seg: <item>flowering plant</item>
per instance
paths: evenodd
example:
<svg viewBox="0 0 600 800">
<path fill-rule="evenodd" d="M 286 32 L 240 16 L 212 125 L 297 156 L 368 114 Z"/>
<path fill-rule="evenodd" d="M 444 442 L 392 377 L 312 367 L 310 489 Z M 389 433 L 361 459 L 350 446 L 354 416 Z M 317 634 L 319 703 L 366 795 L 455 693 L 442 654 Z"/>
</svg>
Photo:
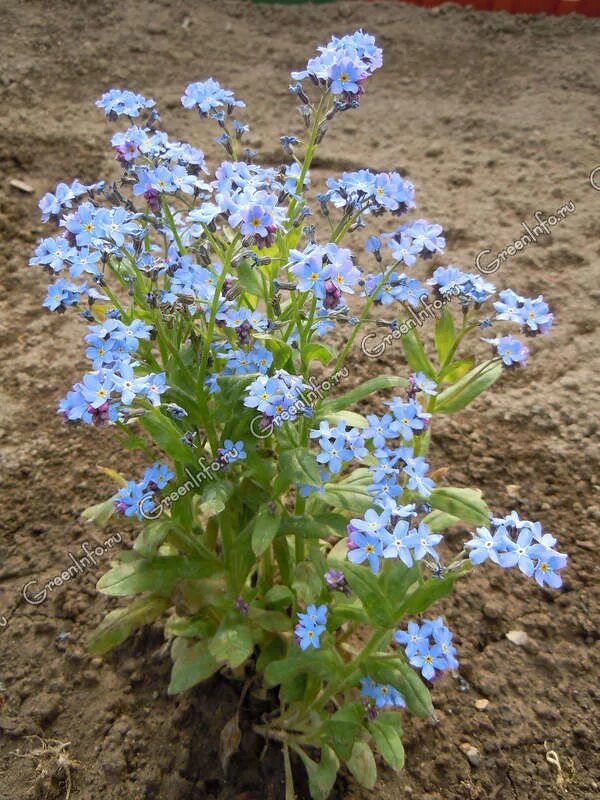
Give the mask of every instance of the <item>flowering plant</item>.
<svg viewBox="0 0 600 800">
<path fill-rule="evenodd" d="M 272 705 L 254 729 L 282 746 L 288 800 L 294 796 L 291 754 L 302 759 L 314 800 L 328 797 L 342 761 L 361 784 L 372 789 L 377 779 L 373 748 L 396 770 L 404 765 L 399 708 L 425 718 L 435 715 L 428 683 L 459 664 L 451 633 L 442 618 L 422 616 L 474 566 L 488 560 L 506 569 L 515 566 L 543 586 L 559 587 L 566 558 L 537 522 L 492 515 L 478 490 L 440 485 L 446 469 L 431 473 L 428 457 L 433 417 L 461 411 L 507 370 L 526 363 L 527 347 L 509 334 L 486 337 L 493 354 L 482 362 L 458 353 L 469 335 L 498 323 L 515 323 L 528 337 L 548 332 L 553 317 L 542 297 L 526 299 L 509 290 L 499 292 L 483 277 L 438 264 L 445 245 L 442 227 L 421 219 L 402 221 L 415 206 L 413 185 L 397 173 L 348 172 L 331 179 L 315 200 L 323 222 L 311 225 L 309 165 L 335 117 L 358 107 L 369 78 L 383 60 L 373 37 L 359 31 L 330 41 L 294 78 L 290 90 L 299 103 L 305 135 L 280 137 L 290 163 L 280 168 L 262 168 L 241 142 L 249 127 L 237 118 L 245 104 L 213 79 L 189 84 L 181 103 L 218 126 L 227 158 L 210 174 L 202 151 L 162 132 L 154 102 L 130 91 L 111 89 L 97 103 L 111 120 L 128 119 L 129 127 L 112 135 L 112 146 L 124 173 L 117 183 L 61 184 L 39 201 L 44 221 L 58 225 L 58 235 L 41 240 L 32 260 L 54 277 L 43 305 L 59 314 L 72 306 L 88 324 L 85 340 L 91 369 L 59 405 L 65 420 L 118 428 L 128 448 L 144 451 L 152 463 L 137 481 L 105 469 L 118 485 L 113 497 L 83 513 L 101 525 L 116 513 L 141 523 L 132 551 L 121 554 L 97 585 L 106 595 L 137 598 L 109 614 L 89 641 L 92 652 L 105 653 L 143 624 L 163 617 L 174 660 L 169 693 L 181 692 L 219 672 L 244 679 Z M 372 322 L 388 330 L 386 341 L 399 338 L 410 373 L 407 378 L 385 375 L 338 390 L 350 374 L 345 362 L 359 332 Z M 428 297 L 437 311 L 434 353 L 429 354 L 418 334 L 415 312 Z M 367 220 L 390 230 L 366 238 L 364 270 L 342 242 L 347 233 L 364 228 Z M 476 529 L 458 554 L 443 545 L 443 530 L 461 521 Z M 362 415 L 350 407 L 386 389 L 385 413 Z M 410 274 L 418 260 L 430 265 L 424 282 Z M 399 324 L 396 308 L 409 317 Z M 375 319 L 375 309 L 393 318 Z"/>
</svg>

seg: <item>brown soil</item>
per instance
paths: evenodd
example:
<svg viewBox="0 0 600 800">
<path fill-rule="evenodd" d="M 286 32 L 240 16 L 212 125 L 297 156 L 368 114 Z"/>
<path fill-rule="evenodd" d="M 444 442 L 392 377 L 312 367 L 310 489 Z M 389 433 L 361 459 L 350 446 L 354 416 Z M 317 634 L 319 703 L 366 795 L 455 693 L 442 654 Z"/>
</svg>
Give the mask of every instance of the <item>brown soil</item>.
<svg viewBox="0 0 600 800">
<path fill-rule="evenodd" d="M 91 659 L 84 651 L 85 637 L 112 603 L 93 589 L 110 556 L 106 553 L 97 569 L 57 589 L 38 607 L 21 600 L 23 583 L 56 577 L 97 533 L 83 525 L 78 512 L 112 490 L 96 464 L 136 473 L 142 463 L 122 453 L 116 437 L 107 432 L 64 426 L 54 412 L 55 404 L 84 369 L 81 326 L 73 316 L 58 318 L 40 310 L 45 281 L 25 263 L 40 233 L 35 197 L 64 179 L 94 180 L 116 172 L 107 143 L 111 130 L 93 103 L 112 84 L 139 90 L 157 98 L 168 130 L 215 153 L 211 128 L 177 106 L 185 84 L 213 74 L 248 102 L 252 144 L 271 162 L 279 163 L 278 135 L 298 129 L 293 103 L 287 93 L 287 79 L 328 35 L 364 27 L 378 35 L 385 49 L 385 67 L 373 78 L 360 111 L 344 115 L 324 144 L 312 181 L 349 167 L 397 168 L 416 183 L 421 213 L 447 228 L 449 260 L 470 269 L 480 249 L 499 250 L 523 234 L 521 223 L 573 200 L 577 211 L 501 269 L 494 280 L 529 295 L 542 292 L 553 305 L 558 324 L 550 337 L 534 341 L 532 362 L 525 372 L 508 376 L 468 412 L 439 423 L 435 461 L 450 465 L 453 485 L 479 485 L 498 514 L 515 508 L 554 532 L 571 558 L 563 592 L 543 591 L 519 575 L 482 567 L 441 608 L 458 640 L 461 674 L 435 686 L 438 726 L 406 718 L 407 768 L 398 775 L 382 767 L 376 795 L 382 798 L 536 800 L 599 797 L 599 617 L 597 535 L 600 507 L 592 492 L 598 482 L 597 423 L 593 417 L 599 385 L 597 325 L 600 193 L 590 187 L 587 176 L 600 159 L 597 135 L 599 22 L 582 18 L 509 17 L 444 7 L 436 13 L 403 4 L 350 2 L 303 7 L 175 0 L 0 2 L 0 99 L 4 123 L 0 138 L 0 301 L 2 502 L 0 557 L 0 799 L 66 798 L 70 772 L 72 800 L 173 800 L 282 798 L 282 776 L 275 750 L 259 761 L 262 744 L 246 731 L 242 750 L 223 777 L 217 751 L 219 732 L 237 708 L 238 687 L 220 679 L 176 699 L 165 696 L 170 660 L 159 628 L 146 629 L 105 660 Z M 397 344 L 380 361 L 353 360 L 355 375 L 406 371 Z M 354 783 L 342 777 L 335 797 L 364 798 Z M 528 645 L 519 647 L 505 637 L 514 628 L 528 633 Z M 14 178 L 32 184 L 36 194 L 25 194 L 9 185 Z M 65 744 L 71 767 L 61 759 L 51 740 Z M 460 746 L 466 742 L 478 749 L 470 763 Z"/>
</svg>

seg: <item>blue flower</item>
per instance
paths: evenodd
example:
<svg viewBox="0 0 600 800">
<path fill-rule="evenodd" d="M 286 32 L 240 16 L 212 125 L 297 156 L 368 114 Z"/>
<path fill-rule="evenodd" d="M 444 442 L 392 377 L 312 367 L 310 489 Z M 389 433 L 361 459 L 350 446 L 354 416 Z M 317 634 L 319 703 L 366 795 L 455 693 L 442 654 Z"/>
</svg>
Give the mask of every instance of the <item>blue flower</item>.
<svg viewBox="0 0 600 800">
<path fill-rule="evenodd" d="M 562 578 L 558 572 L 566 566 L 567 558 L 565 555 L 556 553 L 551 555 L 540 558 L 535 568 L 534 577 L 537 583 L 542 587 L 546 584 L 552 588 L 560 588 L 562 585 Z"/>
<path fill-rule="evenodd" d="M 425 679 L 432 680 L 437 672 L 441 672 L 447 669 L 455 669 L 459 666 L 456 657 L 456 651 L 452 643 L 452 634 L 439 616 L 436 620 L 425 620 L 421 626 L 413 622 L 409 623 L 407 631 L 397 631 L 395 635 L 396 641 L 404 646 L 406 656 L 412 666 L 419 668 Z"/>
<path fill-rule="evenodd" d="M 216 80 L 210 78 L 204 81 L 192 83 L 187 86 L 181 100 L 182 105 L 187 109 L 196 107 L 200 113 L 205 116 L 210 112 L 222 107 L 244 107 L 245 103 L 236 99 L 231 91 L 223 88 Z"/>
<path fill-rule="evenodd" d="M 505 366 L 521 365 L 525 365 L 529 354 L 528 348 L 520 341 L 510 336 L 505 336 L 500 338 L 490 339 L 482 339 L 496 348 L 497 352 Z"/>
<path fill-rule="evenodd" d="M 329 72 L 329 78 L 331 82 L 331 90 L 333 94 L 339 94 L 346 92 L 353 94 L 358 92 L 359 84 L 362 74 L 361 69 L 350 59 L 343 59 L 340 62 L 333 64 Z"/>
<path fill-rule="evenodd" d="M 327 605 L 318 606 L 310 605 L 305 613 L 298 613 L 298 622 L 295 628 L 295 637 L 301 649 L 305 650 L 310 647 L 317 649 L 320 647 L 320 637 L 326 629 L 327 619 Z"/>
<path fill-rule="evenodd" d="M 407 488 L 418 493 L 424 497 L 428 497 L 435 485 L 433 481 L 426 476 L 429 470 L 429 465 L 423 457 L 408 457 L 403 468 L 404 473 L 408 476 Z"/>
<path fill-rule="evenodd" d="M 349 540 L 348 560 L 353 563 L 360 564 L 367 560 L 371 569 L 374 574 L 378 574 L 380 567 L 380 563 L 379 559 L 383 552 L 382 544 L 380 538 L 374 535 L 369 535 L 358 532 L 354 532 Z"/>
<path fill-rule="evenodd" d="M 390 407 L 395 419 L 390 426 L 390 430 L 401 436 L 406 441 L 412 440 L 414 432 L 419 433 L 425 429 L 431 417 L 430 413 L 424 412 L 421 406 L 417 401 L 411 400 L 404 402 L 397 397 L 392 400 L 385 403 Z"/>
<path fill-rule="evenodd" d="M 361 678 L 361 695 L 369 700 L 373 701 L 375 708 L 394 707 L 405 707 L 406 703 L 401 693 L 389 684 L 377 684 L 370 678 Z"/>
<path fill-rule="evenodd" d="M 492 532 L 486 528 L 478 528 L 474 537 L 465 543 L 466 549 L 470 551 L 469 556 L 472 563 L 479 564 L 489 559 L 504 568 L 518 567 L 527 577 L 533 577 L 542 586 L 546 584 L 554 588 L 562 586 L 562 577 L 557 573 L 567 565 L 567 556 L 555 550 L 557 544 L 556 537 L 544 532 L 540 523 L 520 519 L 517 513 L 513 511 L 505 517 L 492 517 L 490 523 Z"/>
<path fill-rule="evenodd" d="M 405 520 L 399 520 L 394 527 L 393 532 L 384 531 L 380 534 L 383 550 L 382 554 L 384 558 L 392 558 L 401 560 L 409 569 L 413 564 L 413 560 L 410 549 L 411 543 L 411 538 L 409 535 L 410 524 Z"/>
<path fill-rule="evenodd" d="M 416 531 L 413 531 L 409 537 L 408 536 L 406 542 L 413 550 L 413 555 L 416 560 L 422 560 L 427 554 L 437 562 L 439 558 L 435 548 L 441 541 L 443 537 L 439 534 L 431 533 L 426 523 L 421 521 Z"/>
<path fill-rule="evenodd" d="M 56 311 L 63 312 L 67 306 L 76 305 L 79 301 L 82 288 L 71 282 L 59 278 L 56 282 L 48 287 L 46 298 L 42 305 L 52 311 Z"/>
<path fill-rule="evenodd" d="M 416 388 L 418 390 L 428 395 L 433 396 L 437 395 L 437 385 L 435 381 L 430 379 L 422 372 L 418 372 L 411 375 L 411 380 Z"/>
<path fill-rule="evenodd" d="M 543 297 L 541 296 L 534 300 L 525 299 L 519 311 L 520 321 L 526 331 L 536 333 L 540 333 L 544 334 L 548 332 L 553 322 L 553 315 L 550 313 L 548 304 L 543 301 Z"/>
<path fill-rule="evenodd" d="M 326 465 L 332 474 L 336 474 L 340 472 L 344 463 L 352 460 L 354 456 L 352 451 L 346 445 L 346 441 L 344 437 L 339 437 L 334 440 L 324 439 L 320 441 L 321 452 L 318 454 L 316 459 L 319 464 Z"/>
<path fill-rule="evenodd" d="M 114 117 L 124 115 L 132 118 L 139 116 L 140 112 L 145 109 L 152 109 L 155 105 L 154 100 L 145 98 L 141 95 L 128 90 L 111 89 L 103 94 L 101 98 L 96 102 L 96 106 L 103 109 L 108 117 Z"/>
<path fill-rule="evenodd" d="M 165 488 L 169 482 L 175 476 L 173 471 L 167 465 L 157 462 L 151 467 L 147 468 L 140 483 L 142 490 L 149 489 L 153 491 L 161 490 Z"/>
<path fill-rule="evenodd" d="M 476 532 L 471 540 L 466 542 L 465 546 L 469 551 L 469 557 L 472 563 L 476 565 L 480 564 L 489 559 L 495 563 L 500 563 L 498 556 L 506 551 L 506 537 L 503 531 L 496 531 L 493 536 L 489 530 L 484 527 L 476 528 Z"/>
<path fill-rule="evenodd" d="M 226 458 L 227 463 L 231 464 L 247 458 L 247 455 L 244 449 L 244 443 L 242 439 L 234 443 L 232 439 L 225 439 L 221 448 L 219 448 L 219 453 Z"/>
<path fill-rule="evenodd" d="M 352 519 L 350 524 L 357 530 L 371 536 L 379 537 L 386 529 L 389 522 L 389 514 L 385 512 L 379 513 L 374 509 L 370 509 L 365 512 L 363 519 Z"/>
<path fill-rule="evenodd" d="M 119 513 L 128 517 L 135 516 L 140 520 L 144 518 L 144 514 L 152 511 L 155 507 L 150 492 L 146 491 L 144 487 L 134 481 L 128 481 L 125 487 L 121 488 L 118 492 L 114 502 L 115 508 Z"/>
</svg>

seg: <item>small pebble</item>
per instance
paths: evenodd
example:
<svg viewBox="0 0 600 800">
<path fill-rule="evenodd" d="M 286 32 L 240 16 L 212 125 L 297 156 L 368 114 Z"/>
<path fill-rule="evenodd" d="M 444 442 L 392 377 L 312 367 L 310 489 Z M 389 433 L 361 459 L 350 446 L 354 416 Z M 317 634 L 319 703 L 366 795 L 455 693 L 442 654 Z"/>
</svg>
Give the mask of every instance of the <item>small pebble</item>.
<svg viewBox="0 0 600 800">
<path fill-rule="evenodd" d="M 525 631 L 519 630 L 511 630 L 506 634 L 506 638 L 514 644 L 521 647 L 527 645 L 529 642 L 529 637 Z"/>
<path fill-rule="evenodd" d="M 29 184 L 23 181 L 16 179 L 14 179 L 9 182 L 11 187 L 16 189 L 21 192 L 30 194 L 34 193 L 35 189 Z"/>
<path fill-rule="evenodd" d="M 482 711 L 486 709 L 489 705 L 489 700 L 488 700 L 484 698 L 480 698 L 475 701 L 475 708 L 478 710 Z"/>
</svg>

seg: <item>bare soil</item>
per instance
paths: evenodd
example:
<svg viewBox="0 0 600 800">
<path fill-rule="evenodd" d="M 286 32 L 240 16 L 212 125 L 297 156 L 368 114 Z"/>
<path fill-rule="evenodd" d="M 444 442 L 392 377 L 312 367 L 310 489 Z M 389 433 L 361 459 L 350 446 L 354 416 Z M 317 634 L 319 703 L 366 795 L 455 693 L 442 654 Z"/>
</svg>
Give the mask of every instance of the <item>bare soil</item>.
<svg viewBox="0 0 600 800">
<path fill-rule="evenodd" d="M 420 214 L 441 223 L 447 231 L 449 260 L 470 270 L 482 248 L 497 252 L 524 234 L 521 224 L 572 201 L 577 210 L 500 269 L 493 280 L 530 296 L 543 292 L 558 321 L 551 337 L 534 341 L 528 369 L 507 376 L 467 412 L 440 422 L 434 452 L 436 465 L 449 465 L 453 485 L 479 485 L 497 514 L 515 509 L 556 534 L 571 560 L 562 592 L 543 591 L 519 575 L 482 567 L 439 607 L 457 636 L 461 673 L 434 686 L 438 725 L 405 718 L 406 771 L 396 775 L 382 766 L 375 794 L 383 800 L 539 800 L 599 798 L 599 613 L 597 396 L 600 388 L 598 353 L 600 193 L 590 186 L 587 175 L 599 163 L 598 116 L 600 22 L 583 18 L 514 17 L 445 7 L 431 11 L 395 2 L 281 6 L 235 2 L 167 0 L 58 0 L 0 1 L 0 168 L 0 303 L 2 499 L 0 561 L 0 799 L 71 798 L 75 800 L 277 800 L 283 796 L 279 755 L 273 748 L 261 759 L 262 744 L 246 726 L 242 749 L 223 776 L 218 757 L 219 732 L 238 707 L 239 687 L 220 678 L 179 698 L 165 695 L 171 659 L 159 628 L 148 628 L 105 659 L 91 659 L 84 650 L 85 638 L 113 602 L 95 592 L 95 581 L 109 564 L 108 552 L 95 569 L 56 589 L 37 607 L 24 602 L 21 589 L 29 581 L 44 582 L 66 569 L 85 543 L 106 538 L 82 523 L 79 511 L 112 491 L 97 464 L 136 474 L 142 465 L 110 432 L 64 426 L 54 406 L 85 368 L 80 321 L 43 312 L 44 280 L 25 264 L 41 232 L 36 197 L 63 179 L 93 180 L 117 173 L 108 144 L 111 129 L 93 103 L 111 85 L 135 89 L 157 98 L 167 131 L 200 145 L 214 160 L 213 130 L 178 106 L 185 84 L 213 75 L 247 101 L 252 144 L 270 164 L 282 161 L 278 135 L 298 130 L 298 120 L 287 87 L 289 70 L 301 67 L 319 42 L 362 26 L 377 34 L 385 49 L 385 66 L 372 80 L 361 108 L 336 121 L 312 172 L 313 183 L 349 167 L 398 168 L 417 185 Z M 381 372 L 406 372 L 398 344 L 370 362 L 357 349 L 351 366 L 358 381 Z M 349 778 L 341 777 L 333 796 L 357 800 L 367 797 Z M 526 631 L 528 643 L 519 647 L 505 637 L 510 630 Z M 28 195 L 9 183 L 25 180 L 36 192 Z M 470 761 L 461 748 L 466 742 L 478 750 Z M 132 532 L 125 525 L 118 530 L 127 544 Z"/>
</svg>

